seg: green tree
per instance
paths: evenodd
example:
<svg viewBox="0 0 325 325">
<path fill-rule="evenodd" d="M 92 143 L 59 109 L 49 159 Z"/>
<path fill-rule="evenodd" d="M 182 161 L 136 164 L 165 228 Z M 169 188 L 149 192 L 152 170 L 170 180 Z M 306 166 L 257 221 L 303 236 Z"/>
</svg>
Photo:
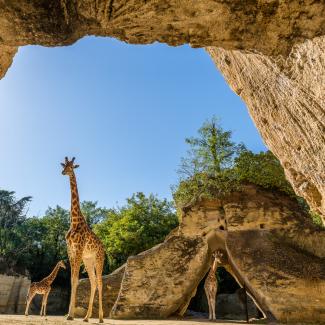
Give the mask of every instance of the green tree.
<svg viewBox="0 0 325 325">
<path fill-rule="evenodd" d="M 279 190 L 288 194 L 291 196 L 297 197 L 296 196 L 292 187 L 285 177 L 284 169 L 281 165 L 279 160 L 275 157 L 271 151 L 261 152 L 256 154 L 248 150 L 244 150 L 235 160 L 234 168 L 233 168 L 235 175 L 239 182 L 247 182 L 256 184 L 268 189 L 274 189 Z"/>
<path fill-rule="evenodd" d="M 23 254 L 25 250 L 25 245 L 20 235 L 20 231 L 19 230 L 22 226 L 26 219 L 26 212 L 28 204 L 31 200 L 30 196 L 19 199 L 15 198 L 15 192 L 3 190 L 0 190 L 0 255 L 9 265 L 16 260 L 16 258 Z"/>
<path fill-rule="evenodd" d="M 182 158 L 181 167 L 179 171 L 181 176 L 178 184 L 173 189 L 173 197 L 178 206 L 182 206 L 193 203 L 200 198 L 208 198 L 219 197 L 241 189 L 242 183 L 252 183 L 263 187 L 267 189 L 273 189 L 282 191 L 304 203 L 304 201 L 296 196 L 290 184 L 285 177 L 284 171 L 279 161 L 270 151 L 262 152 L 256 154 L 246 149 L 243 144 L 236 145 L 231 139 L 232 131 L 225 131 L 217 124 L 217 120 L 214 116 L 212 119 L 205 122 L 198 132 L 199 137 L 186 139 L 186 142 L 190 145 L 190 149 L 186 158 Z"/>
<path fill-rule="evenodd" d="M 173 195 L 174 199 L 178 206 L 183 206 L 195 202 L 198 198 L 220 196 L 228 193 L 238 187 L 238 182 L 234 176 L 232 170 L 234 159 L 247 149 L 243 144 L 236 144 L 231 139 L 232 131 L 224 131 L 222 127 L 218 124 L 218 120 L 215 116 L 205 122 L 198 131 L 198 137 L 186 138 L 186 142 L 190 147 L 186 157 L 181 158 L 181 164 L 178 172 L 180 176 L 179 183 L 172 187 Z"/>
<path fill-rule="evenodd" d="M 70 226 L 70 211 L 59 206 L 53 208 L 48 208 L 43 217 L 37 217 L 27 218 L 20 229 L 20 236 L 23 240 L 25 244 L 25 253 L 19 259 L 19 264 L 24 265 L 30 272 L 33 281 L 38 280 L 47 275 L 59 260 L 64 260 L 68 262 L 67 250 L 65 236 Z M 81 210 L 90 226 L 99 222 L 108 209 L 97 207 L 97 202 L 87 201 L 81 202 Z M 69 272 L 59 272 L 56 282 L 63 285 L 69 285 Z"/>
<path fill-rule="evenodd" d="M 82 201 L 81 204 L 81 210 L 86 220 L 88 225 L 92 226 L 101 222 L 105 217 L 108 211 L 106 208 L 97 207 L 98 202 L 88 201 Z"/>
<path fill-rule="evenodd" d="M 233 161 L 236 156 L 245 149 L 244 144 L 236 144 L 231 140 L 232 132 L 230 131 L 224 131 L 218 122 L 218 119 L 214 116 L 209 120 L 205 121 L 201 128 L 198 131 L 198 136 L 184 139 L 188 145 L 189 144 L 190 148 L 187 153 L 187 157 L 181 158 L 181 164 L 178 172 L 182 176 L 186 178 L 203 173 L 213 177 L 217 176 L 224 170 L 232 167 Z"/>
<path fill-rule="evenodd" d="M 128 198 L 125 206 L 114 209 L 110 209 L 102 223 L 95 225 L 94 230 L 101 239 L 104 244 L 108 258 L 110 271 L 114 270 L 125 262 L 129 256 L 137 254 L 152 247 L 164 240 L 165 236 L 178 224 L 177 218 L 172 204 L 165 199 L 161 200 L 152 194 L 146 197 L 143 193 L 139 192 Z"/>
</svg>

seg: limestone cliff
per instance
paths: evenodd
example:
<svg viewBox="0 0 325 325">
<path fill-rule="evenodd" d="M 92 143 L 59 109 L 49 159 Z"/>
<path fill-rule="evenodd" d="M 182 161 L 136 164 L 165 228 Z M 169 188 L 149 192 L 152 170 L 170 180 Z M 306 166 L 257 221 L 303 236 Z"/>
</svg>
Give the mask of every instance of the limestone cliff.
<svg viewBox="0 0 325 325">
<path fill-rule="evenodd" d="M 325 75 L 325 37 L 320 37 L 295 46 L 288 57 L 284 58 L 280 56 L 270 57 L 255 53 L 246 53 L 239 51 L 229 51 L 218 48 L 207 48 L 210 55 L 232 88 L 246 103 L 251 116 L 270 150 L 279 158 L 284 169 L 287 177 L 297 194 L 305 198 L 314 211 L 325 216 Z"/>
<path fill-rule="evenodd" d="M 194 47 L 208 47 L 209 52 L 230 85 L 244 100 L 257 127 L 266 143 L 280 160 L 285 169 L 287 175 L 297 194 L 303 196 L 314 210 L 322 214 L 325 222 L 325 198 L 324 163 L 325 159 L 324 92 L 325 63 L 324 58 L 325 8 L 324 1 L 300 0 L 202 0 L 198 1 L 178 0 L 136 1 L 106 0 L 93 1 L 41 0 L 0 0 L 0 78 L 5 75 L 19 46 L 34 44 L 49 46 L 69 45 L 86 35 L 109 36 L 129 43 L 140 44 L 149 44 L 156 41 L 175 46 L 187 43 Z"/>
<path fill-rule="evenodd" d="M 163 243 L 134 257 L 129 258 L 123 270 L 119 270 L 119 281 L 115 282 L 111 298 L 104 302 L 106 316 L 110 311 L 113 318 L 164 318 L 175 314 L 183 315 L 200 282 L 208 270 L 211 251 L 218 249 L 225 251 L 223 265 L 237 280 L 242 287 L 244 284 L 250 295 L 266 316 L 270 319 L 293 322 L 302 321 L 325 322 L 325 231 L 316 227 L 300 208 L 295 200 L 281 193 L 269 191 L 252 185 L 247 185 L 242 192 L 234 193 L 222 199 L 204 200 L 184 209 L 180 226 L 169 235 Z M 88 298 L 87 291 L 83 289 L 79 299 L 85 307 Z M 115 304 L 111 310 L 112 302 L 115 298 Z"/>
</svg>

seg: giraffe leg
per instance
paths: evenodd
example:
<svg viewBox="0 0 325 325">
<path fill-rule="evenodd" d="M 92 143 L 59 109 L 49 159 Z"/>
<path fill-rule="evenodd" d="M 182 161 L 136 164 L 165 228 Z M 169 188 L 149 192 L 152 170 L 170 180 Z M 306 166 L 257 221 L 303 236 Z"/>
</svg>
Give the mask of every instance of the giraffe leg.
<svg viewBox="0 0 325 325">
<path fill-rule="evenodd" d="M 102 287 L 103 289 L 102 280 L 102 275 L 104 263 L 104 256 L 100 256 L 98 257 L 97 258 L 95 267 L 96 271 L 97 283 L 98 288 L 99 312 L 99 323 L 103 323 L 103 316 L 102 297 Z"/>
<path fill-rule="evenodd" d="M 215 296 L 213 293 L 211 299 L 212 316 L 212 320 L 216 320 L 215 305 L 216 301 Z"/>
<path fill-rule="evenodd" d="M 85 259 L 84 262 L 85 267 L 90 281 L 91 289 L 90 295 L 88 308 L 87 313 L 84 319 L 85 322 L 88 322 L 89 319 L 92 315 L 93 302 L 95 293 L 97 288 L 95 272 L 94 261 Z"/>
<path fill-rule="evenodd" d="M 35 292 L 29 291 L 27 298 L 27 300 L 25 312 L 25 316 L 28 316 L 29 307 L 31 302 L 36 294 Z"/>
<path fill-rule="evenodd" d="M 51 289 L 50 287 L 49 290 L 46 292 L 44 296 L 45 296 L 44 301 L 45 299 L 44 306 L 43 315 L 46 316 L 47 303 L 49 294 Z"/>
<path fill-rule="evenodd" d="M 211 294 L 209 294 L 209 320 L 212 320 L 213 318 L 213 310 L 212 303 Z"/>
<path fill-rule="evenodd" d="M 41 308 L 40 312 L 40 316 L 43 316 L 44 314 L 44 307 L 45 301 L 46 293 L 44 293 L 42 299 Z"/>
<path fill-rule="evenodd" d="M 210 297 L 209 292 L 205 287 L 205 294 L 207 299 L 209 311 L 209 319 L 211 319 L 211 310 Z"/>
<path fill-rule="evenodd" d="M 43 305 L 44 295 L 43 295 L 41 303 L 40 316 L 42 316 L 43 310 Z"/>
<path fill-rule="evenodd" d="M 70 258 L 71 274 L 71 293 L 69 309 L 67 320 L 72 320 L 74 319 L 74 315 L 76 298 L 76 294 L 78 283 L 79 278 L 79 274 L 81 259 L 81 254 L 77 254 L 79 255 Z"/>
</svg>

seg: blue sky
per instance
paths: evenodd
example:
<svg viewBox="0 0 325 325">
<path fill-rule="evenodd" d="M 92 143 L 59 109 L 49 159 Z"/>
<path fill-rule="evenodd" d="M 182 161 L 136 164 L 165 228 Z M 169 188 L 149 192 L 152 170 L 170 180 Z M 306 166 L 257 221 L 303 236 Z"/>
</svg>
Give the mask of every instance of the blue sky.
<svg viewBox="0 0 325 325">
<path fill-rule="evenodd" d="M 18 197 L 29 195 L 33 196 L 28 215 L 42 215 L 48 206 L 60 205 L 69 209 L 70 197 L 68 178 L 61 175 L 60 163 L 66 155 L 75 156 L 80 168 L 76 171 L 81 199 L 98 201 L 99 205 L 109 207 L 124 203 L 125 198 L 138 191 L 157 194 L 161 197 L 171 198 L 170 186 L 177 181 L 177 169 L 180 159 L 186 152 L 185 137 L 193 136 L 204 121 L 215 114 L 221 118 L 223 129 L 232 129 L 234 141 L 243 142 L 254 152 L 266 149 L 241 99 L 232 92 L 204 49 L 195 49 L 185 46 L 175 48 L 160 44 L 143 46 L 129 45 L 112 39 L 88 37 L 69 47 L 48 48 L 33 46 L 21 48 L 5 78 L 0 81 L 0 188 L 16 191 Z"/>
</svg>

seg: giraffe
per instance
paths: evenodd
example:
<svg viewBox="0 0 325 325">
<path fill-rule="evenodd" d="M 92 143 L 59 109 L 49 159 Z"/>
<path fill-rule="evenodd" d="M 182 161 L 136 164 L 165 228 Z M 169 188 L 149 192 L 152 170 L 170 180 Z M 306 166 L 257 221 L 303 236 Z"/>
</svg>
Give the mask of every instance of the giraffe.
<svg viewBox="0 0 325 325">
<path fill-rule="evenodd" d="M 46 312 L 47 302 L 48 296 L 51 290 L 51 285 L 55 279 L 59 270 L 61 267 L 65 269 L 66 269 L 65 265 L 63 261 L 59 261 L 54 268 L 49 276 L 45 277 L 45 278 L 38 282 L 33 282 L 30 287 L 26 298 L 26 304 L 25 315 L 28 316 L 28 314 L 29 306 L 31 302 L 36 294 L 42 294 L 43 296 L 40 314 L 42 317 L 42 315 L 46 316 Z"/>
<path fill-rule="evenodd" d="M 221 264 L 221 259 L 223 255 L 222 251 L 217 251 L 212 254 L 213 259 L 211 263 L 210 270 L 204 284 L 205 293 L 208 301 L 209 311 L 209 318 L 210 320 L 214 320 L 216 319 L 215 308 L 217 289 L 217 283 L 216 272 L 218 265 L 218 263 Z"/>
<path fill-rule="evenodd" d="M 74 170 L 80 166 L 74 164 L 75 157 L 71 161 L 65 156 L 65 163 L 61 163 L 63 168 L 62 175 L 68 175 L 70 180 L 71 198 L 70 227 L 66 235 L 66 241 L 68 250 L 68 254 L 71 268 L 71 293 L 69 309 L 67 320 L 73 320 L 74 318 L 76 295 L 79 277 L 79 271 L 81 262 L 82 260 L 89 277 L 91 288 L 88 310 L 84 319 L 87 323 L 92 314 L 93 302 L 96 289 L 98 288 L 99 298 L 99 322 L 103 323 L 102 294 L 102 274 L 105 256 L 104 248 L 100 240 L 93 232 L 87 224 L 85 219 L 81 212 L 80 207 L 78 189 Z"/>
</svg>

